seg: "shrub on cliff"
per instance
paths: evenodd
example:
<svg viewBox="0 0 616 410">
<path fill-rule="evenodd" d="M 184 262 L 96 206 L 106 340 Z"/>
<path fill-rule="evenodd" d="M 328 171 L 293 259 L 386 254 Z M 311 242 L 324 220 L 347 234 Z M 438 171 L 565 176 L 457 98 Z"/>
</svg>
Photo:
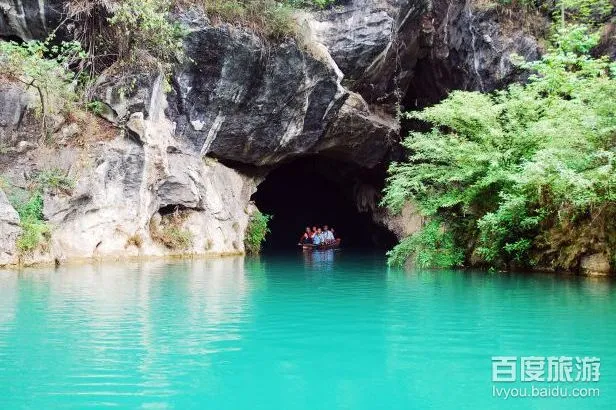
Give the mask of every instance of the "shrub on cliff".
<svg viewBox="0 0 616 410">
<path fill-rule="evenodd" d="M 547 1 L 543 0 L 474 0 L 484 6 L 497 6 L 505 8 L 521 10 L 535 10 L 539 11 L 543 14 L 552 16 L 563 24 L 565 21 L 593 26 L 604 22 L 608 20 L 612 12 L 614 6 L 611 0 L 551 0 Z"/>
<path fill-rule="evenodd" d="M 264 214 L 258 211 L 256 211 L 251 215 L 248 226 L 245 233 L 245 238 L 244 242 L 247 253 L 252 254 L 257 254 L 260 252 L 262 244 L 265 240 L 266 235 L 270 232 L 268 224 L 272 217 L 271 215 Z"/>
<path fill-rule="evenodd" d="M 111 24 L 119 29 L 116 33 L 116 40 L 121 58 L 131 57 L 135 49 L 146 50 L 154 57 L 165 63 L 183 58 L 183 46 L 182 42 L 185 32 L 184 28 L 178 23 L 170 20 L 169 14 L 172 4 L 172 0 L 121 0 L 109 20 Z"/>
<path fill-rule="evenodd" d="M 40 248 L 45 249 L 50 236 L 51 231 L 49 225 L 44 221 L 43 214 L 43 198 L 41 192 L 34 192 L 25 203 L 19 205 L 16 208 L 20 218 L 20 224 L 22 231 L 17 240 L 16 244 L 20 254 L 28 254 Z"/>
<path fill-rule="evenodd" d="M 591 253 L 613 255 L 616 248 L 616 115 L 616 64 L 606 59 L 594 59 L 587 54 L 598 39 L 577 25 L 557 35 L 553 46 L 540 61 L 521 64 L 534 72 L 526 85 L 515 84 L 505 90 L 489 94 L 456 91 L 440 104 L 406 116 L 431 124 L 430 132 L 412 132 L 403 142 L 409 153 L 408 161 L 392 164 L 383 203 L 397 210 L 407 200 L 416 201 L 424 215 L 442 220 L 454 237 L 458 248 L 466 250 L 467 259 L 497 267 L 516 265 L 548 267 L 558 269 L 576 269 L 582 256 Z M 402 243 L 395 251 L 392 263 L 404 260 L 400 255 Z M 414 248 L 405 246 L 407 257 L 413 256 Z"/>
<path fill-rule="evenodd" d="M 270 38 L 275 39 L 295 36 L 298 30 L 297 24 L 293 17 L 293 12 L 300 8 L 312 8 L 321 9 L 336 3 L 336 0 L 211 0 L 203 0 L 203 6 L 208 15 L 218 18 L 226 22 L 248 26 Z M 193 0 L 180 0 L 180 3 L 187 2 L 191 4 Z"/>
<path fill-rule="evenodd" d="M 193 236 L 191 232 L 184 227 L 189 214 L 184 210 L 177 208 L 174 212 L 164 215 L 158 220 L 154 217 L 150 222 L 150 234 L 153 239 L 158 242 L 173 250 L 188 250 L 193 244 Z"/>
<path fill-rule="evenodd" d="M 63 42 L 57 45 L 53 43 L 53 35 L 45 41 L 31 41 L 20 44 L 12 41 L 6 42 L 0 41 L 0 76 L 7 80 L 22 83 L 26 89 L 30 88 L 36 91 L 39 105 L 35 108 L 42 121 L 44 137 L 46 129 L 46 119 L 51 114 L 68 112 L 79 102 L 80 98 L 76 89 L 80 74 L 69 70 L 70 65 L 86 56 L 78 42 Z"/>
</svg>

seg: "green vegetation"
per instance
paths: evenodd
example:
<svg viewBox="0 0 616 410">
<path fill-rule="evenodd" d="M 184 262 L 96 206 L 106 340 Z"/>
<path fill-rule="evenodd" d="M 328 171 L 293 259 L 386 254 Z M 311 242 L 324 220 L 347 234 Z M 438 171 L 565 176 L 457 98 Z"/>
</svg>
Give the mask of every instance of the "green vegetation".
<svg viewBox="0 0 616 410">
<path fill-rule="evenodd" d="M 452 233 L 444 229 L 441 223 L 436 220 L 432 220 L 425 225 L 422 230 L 411 236 L 404 239 L 393 249 L 387 253 L 389 265 L 402 266 L 409 262 L 409 256 L 413 266 L 419 268 L 446 268 L 458 266 L 462 264 L 464 259 L 464 253 L 459 249 L 456 246 Z"/>
<path fill-rule="evenodd" d="M 221 19 L 226 22 L 248 26 L 257 31 L 261 32 L 267 37 L 275 39 L 294 36 L 298 30 L 297 24 L 293 18 L 293 12 L 299 8 L 324 8 L 335 3 L 337 0 L 286 0 L 282 1 L 276 0 L 203 0 L 203 6 L 207 14 Z"/>
<path fill-rule="evenodd" d="M 402 142 L 410 153 L 408 161 L 391 165 L 383 203 L 397 210 L 408 200 L 416 202 L 424 215 L 441 221 L 454 238 L 457 249 L 466 251 L 466 260 L 495 267 L 535 266 L 575 270 L 582 255 L 599 252 L 612 256 L 616 248 L 616 113 L 616 64 L 605 58 L 595 59 L 588 54 L 599 38 L 582 26 L 573 26 L 556 34 L 552 46 L 540 61 L 520 64 L 534 73 L 525 85 L 515 84 L 505 90 L 489 94 L 456 91 L 443 102 L 419 112 L 411 112 L 406 116 L 431 124 L 430 132 L 413 132 Z M 417 254 L 426 252 L 418 245 L 431 247 L 430 241 L 413 239 L 404 241 L 390 253 L 390 262 L 400 264 L 408 257 L 420 258 Z M 446 240 L 434 244 L 435 252 L 444 247 L 452 254 L 451 246 Z M 418 237 L 435 235 L 429 224 Z M 420 260 L 433 261 L 430 257 L 421 256 Z M 451 266 L 459 262 L 454 256 Z"/>
<path fill-rule="evenodd" d="M 172 0 L 123 0 L 114 11 L 113 15 L 109 19 L 111 25 L 117 27 L 116 38 L 120 59 L 133 58 L 135 50 L 145 50 L 152 56 L 163 62 L 169 62 L 183 58 L 182 40 L 185 34 L 185 30 L 179 23 L 173 22 L 169 19 L 169 14 L 172 4 Z"/>
<path fill-rule="evenodd" d="M 265 241 L 266 234 L 270 232 L 268 224 L 272 217 L 271 215 L 264 214 L 259 211 L 255 211 L 251 216 L 245 235 L 245 239 L 244 243 L 246 250 L 249 254 L 257 254 L 260 252 L 262 243 Z"/>
<path fill-rule="evenodd" d="M 24 84 L 26 88 L 33 88 L 37 92 L 39 100 L 38 114 L 42 117 L 43 136 L 46 130 L 46 119 L 49 114 L 65 113 L 75 106 L 80 99 L 75 87 L 79 74 L 70 70 L 69 66 L 76 61 L 82 59 L 85 55 L 78 42 L 63 42 L 59 45 L 52 44 L 53 35 L 47 41 L 31 41 L 20 44 L 12 41 L 6 42 L 0 41 L 0 76 L 6 79 Z"/>
<path fill-rule="evenodd" d="M 21 254 L 31 253 L 40 247 L 45 247 L 50 237 L 50 228 L 43 218 L 43 198 L 41 192 L 35 191 L 26 202 L 16 207 L 18 213 L 20 218 L 20 224 L 22 231 L 16 242 L 17 247 Z"/>
<path fill-rule="evenodd" d="M 16 242 L 18 249 L 22 255 L 30 253 L 38 249 L 45 250 L 51 233 L 51 228 L 44 218 L 43 213 L 43 193 L 48 190 L 59 194 L 69 194 L 74 187 L 75 183 L 66 173 L 58 168 L 50 168 L 38 172 L 29 182 L 27 190 L 14 185 L 7 179 L 3 177 L 0 186 L 7 194 L 9 200 L 19 215 L 22 232 Z"/>
<path fill-rule="evenodd" d="M 567 22 L 593 26 L 608 19 L 614 7 L 611 0 L 507 0 L 475 0 L 485 4 L 500 6 L 539 11 L 546 15 L 550 15 L 560 22 L 562 27 Z"/>
<path fill-rule="evenodd" d="M 56 192 L 60 192 L 70 194 L 75 186 L 75 181 L 63 170 L 54 167 L 40 172 L 36 175 L 35 180 L 39 189 L 49 189 Z"/>
<path fill-rule="evenodd" d="M 174 212 L 169 214 L 163 215 L 159 223 L 155 223 L 153 219 L 150 224 L 150 233 L 152 238 L 166 246 L 167 248 L 175 250 L 185 250 L 190 248 L 193 243 L 193 237 L 192 233 L 183 227 L 188 215 L 185 211 L 178 209 Z"/>
</svg>

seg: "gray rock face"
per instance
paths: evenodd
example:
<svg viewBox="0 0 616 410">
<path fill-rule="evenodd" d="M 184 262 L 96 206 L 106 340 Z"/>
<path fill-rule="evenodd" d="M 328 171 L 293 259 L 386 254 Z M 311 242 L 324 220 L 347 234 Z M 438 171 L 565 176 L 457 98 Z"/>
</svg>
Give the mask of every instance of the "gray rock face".
<svg viewBox="0 0 616 410">
<path fill-rule="evenodd" d="M 325 44 L 345 77 L 343 84 L 362 95 L 371 106 L 381 106 L 381 110 L 393 114 L 398 104 L 408 109 L 435 103 L 453 89 L 478 90 L 488 91 L 502 86 L 515 79 L 518 74 L 508 57 L 514 52 L 530 60 L 537 59 L 539 52 L 536 39 L 515 26 L 515 22 L 503 22 L 504 17 L 493 10 L 478 8 L 468 0 L 381 0 L 377 1 L 353 0 L 318 14 L 309 23 L 315 39 Z"/>
<path fill-rule="evenodd" d="M 3 191 L 0 189 L 0 266 L 9 263 L 17 258 L 16 240 L 21 232 L 21 228 L 19 226 L 19 216 L 13 207 L 12 207 Z"/>
<path fill-rule="evenodd" d="M 46 37 L 61 21 L 62 14 L 65 1 L 61 0 L 29 1 L 30 0 L 0 0 L 0 37 L 17 37 L 23 40 L 41 39 Z"/>
<path fill-rule="evenodd" d="M 339 79 L 331 66 L 300 50 L 295 43 L 289 41 L 270 49 L 255 35 L 225 26 L 218 28 L 206 26 L 192 32 L 185 41 L 187 53 L 195 61 L 176 74 L 178 101 L 177 134 L 190 140 L 202 155 L 210 153 L 223 158 L 261 165 L 274 163 L 290 153 L 300 153 L 308 151 L 323 133 L 330 105 L 341 105 L 343 93 L 338 84 Z"/>
<path fill-rule="evenodd" d="M 580 264 L 580 269 L 582 273 L 589 275 L 607 275 L 611 272 L 612 268 L 609 256 L 603 253 L 595 253 L 582 257 Z"/>
<path fill-rule="evenodd" d="M 29 98 L 23 87 L 18 84 L 12 83 L 0 83 L 0 142 L 7 145 L 13 131 L 18 128 L 20 124 L 28 106 Z"/>
<path fill-rule="evenodd" d="M 420 107 L 437 102 L 454 89 L 489 91 L 500 88 L 517 79 L 522 75 L 512 63 L 510 58 L 513 53 L 519 55 L 530 61 L 537 59 L 540 54 L 539 45 L 535 38 L 520 27 L 516 28 L 516 22 L 510 18 L 499 15 L 495 9 L 486 9 L 476 8 L 470 1 L 433 0 L 431 11 L 421 16 L 419 22 L 421 27 L 419 49 L 409 61 L 416 60 L 412 68 L 402 63 L 401 74 L 403 87 L 406 91 L 404 104 L 409 108 Z M 403 31 L 400 35 L 403 40 L 405 36 Z"/>
<path fill-rule="evenodd" d="M 325 45 L 340 69 L 344 74 L 346 79 L 356 80 L 362 77 L 367 70 L 391 44 L 397 31 L 398 24 L 413 7 L 427 7 L 427 2 L 402 0 L 356 0 L 344 2 L 341 5 L 316 14 L 314 19 L 310 24 L 316 40 Z"/>
<path fill-rule="evenodd" d="M 46 169 L 61 169 L 77 182 L 72 192 L 44 189 L 44 219 L 51 228 L 51 237 L 47 247 L 23 256 L 22 262 L 26 264 L 92 258 L 121 258 L 133 256 L 159 256 L 175 254 L 222 254 L 243 252 L 244 233 L 254 208 L 249 198 L 256 189 L 256 179 L 242 175 L 214 160 L 202 158 L 191 151 L 183 152 L 174 139 L 174 125 L 164 114 L 167 104 L 162 85 L 164 77 L 161 73 L 150 87 L 150 100 L 142 102 L 148 117 L 141 111 L 132 113 L 127 124 L 133 130 L 110 141 L 100 142 L 85 149 L 69 146 L 56 150 L 40 146 L 10 164 L 0 163 L 0 172 L 20 186 L 27 186 L 27 176 Z M 0 265 L 18 263 L 18 258 L 14 248 L 19 229 L 17 215 L 1 194 L 0 199 Z M 151 221 L 160 221 L 162 215 L 173 209 L 181 209 L 184 216 L 177 228 L 190 234 L 190 244 L 182 249 L 170 248 L 156 238 L 151 227 Z"/>
<path fill-rule="evenodd" d="M 298 17 L 306 32 L 302 41 L 288 39 L 280 43 L 269 42 L 247 29 L 226 25 L 213 26 L 207 18 L 193 11 L 175 17 L 190 29 L 185 41 L 185 51 L 191 62 L 176 68 L 167 116 L 175 125 L 175 137 L 178 146 L 197 155 L 210 155 L 227 160 L 260 166 L 277 164 L 290 158 L 308 154 L 325 153 L 369 168 L 382 161 L 399 131 L 395 117 L 397 107 L 410 108 L 440 99 L 449 90 L 455 88 L 489 90 L 508 81 L 515 72 L 507 57 L 514 51 L 531 58 L 537 55 L 536 41 L 519 30 L 503 32 L 496 13 L 476 10 L 467 1 L 445 0 L 349 0 L 327 10 Z M 146 71 L 102 76 L 98 83 L 98 98 L 106 103 L 103 116 L 114 122 L 124 124 L 133 113 L 143 112 L 144 119 L 148 119 L 155 74 Z M 46 9 L 61 10 L 66 3 L 59 0 L 49 0 L 41 4 L 21 0 L 10 9 L 39 10 L 25 15 L 25 27 L 37 27 L 36 19 L 46 21 L 37 25 L 47 29 L 55 16 Z"/>
<path fill-rule="evenodd" d="M 381 160 L 388 144 L 386 136 L 397 128 L 393 121 L 383 121 L 372 115 L 367 105 L 357 112 L 345 111 L 345 119 L 350 120 L 357 119 L 363 126 L 362 132 L 348 133 L 344 136 L 353 139 L 355 145 L 370 141 L 370 145 L 379 144 L 379 150 L 353 151 L 342 148 L 349 143 L 333 129 L 345 124 L 337 124 L 337 115 L 351 94 L 339 84 L 343 77 L 326 49 L 320 44 L 301 46 L 291 39 L 276 45 L 266 43 L 259 37 L 247 31 L 229 26 L 213 27 L 204 20 L 190 21 L 193 28 L 185 41 L 186 51 L 192 62 L 177 70 L 175 77 L 175 95 L 171 104 L 172 117 L 177 122 L 176 135 L 202 155 L 210 154 L 220 158 L 257 165 L 273 165 L 289 157 L 331 149 L 341 158 L 363 164 L 373 164 Z"/>
<path fill-rule="evenodd" d="M 132 141 L 119 139 L 91 154 L 95 161 L 93 169 L 85 170 L 71 196 L 47 194 L 45 198 L 45 217 L 54 228 L 49 258 L 61 260 L 81 258 L 121 258 L 127 256 L 155 256 L 175 254 L 237 253 L 243 251 L 243 233 L 246 228 L 251 210 L 249 199 L 257 186 L 253 181 L 216 162 L 206 164 L 200 158 L 185 154 L 158 155 L 154 146 L 148 145 L 142 146 Z M 150 220 L 160 218 L 159 211 L 166 207 L 183 209 L 187 216 L 180 229 L 191 232 L 192 242 L 188 249 L 168 249 L 153 237 L 150 226 Z M 140 242 L 137 247 L 132 238 L 137 238 Z"/>
</svg>

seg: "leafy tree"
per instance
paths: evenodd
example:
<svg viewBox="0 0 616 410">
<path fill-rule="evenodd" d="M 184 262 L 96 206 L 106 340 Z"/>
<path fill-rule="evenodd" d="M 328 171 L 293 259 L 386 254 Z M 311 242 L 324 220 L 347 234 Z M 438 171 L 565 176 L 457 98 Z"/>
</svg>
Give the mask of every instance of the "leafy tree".
<svg viewBox="0 0 616 410">
<path fill-rule="evenodd" d="M 407 200 L 415 201 L 424 215 L 441 220 L 454 236 L 458 249 L 467 249 L 467 259 L 499 267 L 506 265 L 537 265 L 559 269 L 575 269 L 581 257 L 588 252 L 614 253 L 616 226 L 616 105 L 612 102 L 616 91 L 616 65 L 605 58 L 595 60 L 587 53 L 598 40 L 581 25 L 558 31 L 551 48 L 539 61 L 520 64 L 534 73 L 525 85 L 515 84 L 504 90 L 490 94 L 456 91 L 438 105 L 406 115 L 433 125 L 429 132 L 412 132 L 402 143 L 409 151 L 408 161 L 392 164 L 383 203 L 396 210 Z M 416 250 L 407 247 L 407 258 Z M 393 262 L 402 260 L 399 254 Z"/>
<path fill-rule="evenodd" d="M 70 70 L 71 64 L 84 58 L 85 54 L 77 41 L 63 42 L 58 45 L 53 44 L 53 35 L 45 41 L 31 41 L 20 44 L 12 41 L 6 42 L 0 42 L 0 74 L 9 80 L 23 83 L 27 88 L 31 87 L 36 90 L 39 97 L 39 104 L 38 111 L 42 118 L 43 136 L 46 130 L 46 119 L 49 114 L 68 111 L 80 100 L 76 90 L 79 74 Z"/>
</svg>

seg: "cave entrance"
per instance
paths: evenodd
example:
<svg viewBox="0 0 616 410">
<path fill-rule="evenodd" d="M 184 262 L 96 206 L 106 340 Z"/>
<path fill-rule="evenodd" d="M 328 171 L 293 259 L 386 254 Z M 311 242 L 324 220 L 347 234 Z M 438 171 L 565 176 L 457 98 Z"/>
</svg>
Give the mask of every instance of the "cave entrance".
<svg viewBox="0 0 616 410">
<path fill-rule="evenodd" d="M 269 226 L 271 231 L 264 245 L 264 251 L 278 250 L 296 251 L 299 238 L 306 226 L 321 226 L 325 224 L 335 228 L 336 235 L 343 239 L 343 249 L 388 249 L 396 243 L 396 238 L 391 232 L 373 220 L 371 213 L 365 206 L 363 213 L 358 205 L 358 187 L 369 187 L 375 192 L 380 191 L 384 178 L 384 170 L 366 170 L 354 165 L 321 156 L 310 156 L 300 158 L 282 165 L 270 172 L 252 197 L 260 211 L 274 216 Z"/>
</svg>

